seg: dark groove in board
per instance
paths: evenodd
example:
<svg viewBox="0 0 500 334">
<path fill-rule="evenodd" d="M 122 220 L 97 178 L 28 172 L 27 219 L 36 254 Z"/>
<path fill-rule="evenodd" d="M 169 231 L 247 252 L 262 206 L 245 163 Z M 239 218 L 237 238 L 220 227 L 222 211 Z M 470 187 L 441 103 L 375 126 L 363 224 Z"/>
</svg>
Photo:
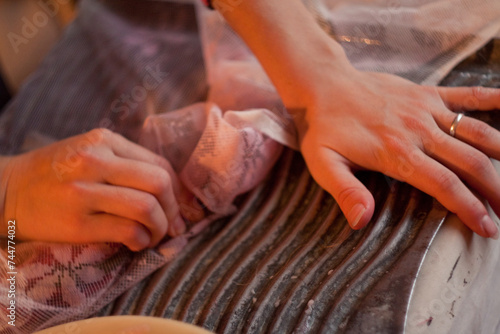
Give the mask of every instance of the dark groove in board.
<svg viewBox="0 0 500 334">
<path fill-rule="evenodd" d="M 244 255 L 233 264 L 230 271 L 226 271 L 225 278 L 229 282 L 233 284 L 223 288 L 219 286 L 214 292 L 213 297 L 208 301 L 223 308 L 228 310 L 227 305 L 223 307 L 223 300 L 230 302 L 231 296 L 238 293 L 233 288 L 244 283 L 252 279 L 253 273 L 258 272 L 256 267 L 258 266 L 261 258 L 264 260 L 270 256 L 265 253 L 277 253 L 280 249 L 287 246 L 282 246 L 284 242 L 288 245 L 287 241 L 291 239 L 291 235 L 298 232 L 299 229 L 303 227 L 303 222 L 299 221 L 296 225 L 293 221 L 288 221 L 287 226 L 279 226 L 287 221 L 283 219 L 274 219 L 273 223 L 268 222 L 264 223 L 268 229 L 268 233 L 264 234 L 258 239 L 251 240 L 252 245 Z M 214 316 L 218 318 L 222 314 L 218 312 L 211 312 L 211 319 L 204 318 L 200 318 L 200 322 L 205 323 L 219 323 L 220 320 L 215 321 Z M 242 271 L 241 267 L 245 267 L 246 271 Z M 218 328 L 218 331 L 222 332 L 222 328 Z M 202 316 L 207 316 L 207 311 Z"/>
</svg>

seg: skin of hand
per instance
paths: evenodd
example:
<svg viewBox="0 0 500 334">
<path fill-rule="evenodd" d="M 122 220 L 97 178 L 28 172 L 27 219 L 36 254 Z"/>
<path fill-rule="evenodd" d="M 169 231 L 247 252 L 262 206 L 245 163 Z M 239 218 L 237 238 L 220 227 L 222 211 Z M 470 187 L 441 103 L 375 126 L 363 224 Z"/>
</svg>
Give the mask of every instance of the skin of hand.
<svg viewBox="0 0 500 334">
<path fill-rule="evenodd" d="M 194 199 L 180 184 L 168 161 L 146 149 L 106 129 L 97 129 L 18 156 L 3 158 L 2 190 L 4 199 L 3 221 L 0 233 L 6 234 L 8 220 L 16 219 L 16 239 L 80 243 L 99 242 L 116 242 L 125 244 L 129 249 L 136 251 L 155 246 L 165 235 L 176 236 L 185 232 L 185 223 L 181 215 L 176 197 L 189 208 Z"/>
<path fill-rule="evenodd" d="M 472 193 L 471 188 L 488 201 L 497 215 L 500 215 L 500 178 L 489 158 L 500 159 L 500 133 L 484 123 L 465 116 L 457 127 L 456 137 L 449 136 L 449 129 L 456 115 L 453 111 L 500 109 L 500 90 L 481 88 L 441 88 L 421 86 L 393 75 L 358 71 L 348 61 L 340 45 L 321 30 L 300 0 L 217 0 L 212 3 L 254 52 L 275 85 L 285 105 L 293 117 L 298 130 L 301 150 L 310 171 L 317 182 L 335 198 L 352 228 L 361 229 L 371 220 L 375 206 L 373 196 L 354 175 L 355 170 L 367 169 L 381 172 L 398 180 L 406 182 L 436 198 L 475 232 L 484 237 L 498 238 L 498 229 L 481 201 Z"/>
</svg>

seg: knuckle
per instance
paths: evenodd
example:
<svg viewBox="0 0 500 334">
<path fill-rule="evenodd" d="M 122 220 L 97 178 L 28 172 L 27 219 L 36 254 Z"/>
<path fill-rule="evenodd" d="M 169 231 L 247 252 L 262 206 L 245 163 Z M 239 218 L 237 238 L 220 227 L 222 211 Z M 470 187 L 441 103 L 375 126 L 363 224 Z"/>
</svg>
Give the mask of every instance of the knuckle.
<svg viewBox="0 0 500 334">
<path fill-rule="evenodd" d="M 337 201 L 340 207 L 343 208 L 351 204 L 351 205 L 355 203 L 356 203 L 356 199 L 360 190 L 358 187 L 348 187 L 339 192 L 338 196 L 337 197 Z"/>
<path fill-rule="evenodd" d="M 92 130 L 91 129 L 90 133 L 101 136 L 106 137 L 112 136 L 114 133 L 110 130 L 106 128 L 97 128 Z"/>
<path fill-rule="evenodd" d="M 153 151 L 155 159 L 155 163 L 163 168 L 166 168 L 166 166 L 169 166 L 169 163 L 167 159 L 158 154 L 154 152 Z"/>
<path fill-rule="evenodd" d="M 69 198 L 88 198 L 89 193 L 87 188 L 83 183 L 79 182 L 71 182 L 67 184 L 67 194 Z"/>
<path fill-rule="evenodd" d="M 481 202 L 477 197 L 473 196 L 472 200 L 469 204 L 467 208 L 468 212 L 479 218 L 479 217 L 483 217 L 487 212 L 484 205 Z"/>
<path fill-rule="evenodd" d="M 422 149 L 425 154 L 430 155 L 434 154 L 438 148 L 440 144 L 441 144 L 447 140 L 449 135 L 440 130 L 438 131 L 430 132 L 429 135 L 425 136 L 422 140 Z"/>
<path fill-rule="evenodd" d="M 92 169 L 98 167 L 100 164 L 100 159 L 99 155 L 95 152 L 91 150 L 80 150 L 82 151 L 78 151 L 78 153 L 81 159 L 82 164 L 82 168 L 86 170 Z"/>
<path fill-rule="evenodd" d="M 153 214 L 157 207 L 157 201 L 155 197 L 151 195 L 146 194 L 143 198 L 136 203 L 135 208 L 140 217 L 146 218 L 149 220 L 152 218 Z"/>
<path fill-rule="evenodd" d="M 473 152 L 466 157 L 465 162 L 466 165 L 469 171 L 477 175 L 482 175 L 486 174 L 489 170 L 489 167 L 491 163 L 488 157 L 485 155 L 479 152 Z"/>
<path fill-rule="evenodd" d="M 471 197 L 457 209 L 455 213 L 470 227 L 473 228 L 477 223 L 487 212 L 484 206 L 479 199 L 471 194 Z"/>
<path fill-rule="evenodd" d="M 82 137 L 84 137 L 85 138 L 95 146 L 97 146 L 102 143 L 105 137 L 110 131 L 110 130 L 103 128 L 98 128 L 90 131 Z"/>
<path fill-rule="evenodd" d="M 444 193 L 453 193 L 456 187 L 460 182 L 460 181 L 456 175 L 448 171 L 442 171 L 437 173 L 433 175 L 435 175 L 435 179 L 434 179 L 436 187 Z"/>
<path fill-rule="evenodd" d="M 94 129 L 89 132 L 89 136 L 97 138 L 100 138 L 102 142 L 107 143 L 108 143 L 113 140 L 113 138 L 118 135 L 117 134 L 106 128 L 96 128 L 98 129 Z"/>
<path fill-rule="evenodd" d="M 471 123 L 470 128 L 470 133 L 471 137 L 473 137 L 475 141 L 484 143 L 485 142 L 489 141 L 493 135 L 492 130 L 489 125 L 479 121 L 475 121 Z"/>
<path fill-rule="evenodd" d="M 122 232 L 122 243 L 134 251 L 138 251 L 144 249 L 149 245 L 149 241 L 145 234 L 144 228 L 143 228 L 137 224 L 131 224 L 126 226 Z"/>
<path fill-rule="evenodd" d="M 169 190 L 172 186 L 172 181 L 170 175 L 167 171 L 164 170 L 159 168 L 155 175 L 153 180 L 151 180 L 153 186 L 153 190 L 155 194 L 161 194 Z"/>
<path fill-rule="evenodd" d="M 409 150 L 408 146 L 404 143 L 402 139 L 392 135 L 386 135 L 382 137 L 383 141 L 383 144 L 376 147 L 372 152 L 374 160 L 378 168 L 384 168 L 387 170 L 394 170 L 397 166 L 397 162 L 402 160 L 406 160 Z"/>
<path fill-rule="evenodd" d="M 422 118 L 417 115 L 412 114 L 410 115 L 406 115 L 403 119 L 403 121 L 407 129 L 414 130 L 421 133 L 423 132 L 427 132 L 428 130 L 427 129 L 428 127 L 426 123 Z"/>
<path fill-rule="evenodd" d="M 386 147 L 389 152 L 393 152 L 395 154 L 402 155 L 406 153 L 407 151 L 407 147 L 404 143 L 401 137 L 397 136 L 393 136 L 391 135 L 389 136 L 385 136 L 384 139 Z"/>
<path fill-rule="evenodd" d="M 79 145 L 78 145 L 76 149 L 76 151 L 78 154 L 83 160 L 92 161 L 98 158 L 94 150 L 92 150 L 89 146 Z M 88 143 L 83 143 L 86 144 Z"/>
<path fill-rule="evenodd" d="M 471 88 L 471 92 L 474 98 L 481 100 L 487 98 L 488 94 L 490 91 L 490 90 L 484 87 L 480 86 L 476 86 Z"/>
</svg>

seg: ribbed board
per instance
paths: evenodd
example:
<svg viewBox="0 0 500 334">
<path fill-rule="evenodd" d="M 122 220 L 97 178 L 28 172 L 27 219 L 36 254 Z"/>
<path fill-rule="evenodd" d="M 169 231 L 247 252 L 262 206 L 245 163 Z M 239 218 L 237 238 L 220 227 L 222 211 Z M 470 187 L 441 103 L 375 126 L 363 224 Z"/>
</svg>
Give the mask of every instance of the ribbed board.
<svg viewBox="0 0 500 334">
<path fill-rule="evenodd" d="M 193 240 L 178 258 L 157 272 L 142 285 L 126 294 L 106 311 L 111 314 L 142 314 L 177 319 L 202 326 L 218 333 L 266 333 L 358 331 L 349 321 L 367 310 L 364 300 L 369 294 L 380 293 L 385 294 L 383 280 L 412 282 L 430 238 L 447 213 L 430 198 L 406 185 L 392 181 L 378 174 L 369 173 L 362 177 L 377 199 L 377 209 L 372 223 L 365 229 L 355 232 L 350 229 L 334 200 L 313 181 L 298 154 L 287 150 L 267 181 L 242 200 L 238 214 L 230 219 L 218 221 L 207 231 Z M 396 324 L 381 316 L 376 327 L 388 325 L 394 329 L 402 330 L 405 310 L 411 291 L 411 283 L 398 292 L 397 304 L 392 299 L 381 302 L 393 319 L 399 313 L 401 321 Z"/>
</svg>

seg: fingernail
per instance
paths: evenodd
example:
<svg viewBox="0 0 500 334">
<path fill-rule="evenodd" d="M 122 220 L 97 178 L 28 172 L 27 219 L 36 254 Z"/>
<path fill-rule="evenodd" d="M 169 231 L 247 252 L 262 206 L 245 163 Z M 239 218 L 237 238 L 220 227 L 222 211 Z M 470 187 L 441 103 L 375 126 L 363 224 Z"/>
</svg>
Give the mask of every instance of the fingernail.
<svg viewBox="0 0 500 334">
<path fill-rule="evenodd" d="M 356 229 L 358 226 L 360 222 L 362 217 L 366 211 L 366 209 L 364 205 L 360 204 L 356 204 L 351 210 L 349 214 L 349 217 L 355 217 L 351 224 L 352 229 Z"/>
<path fill-rule="evenodd" d="M 184 221 L 180 215 L 179 215 L 175 218 L 174 223 L 174 229 L 176 233 L 177 237 L 179 235 L 182 235 L 186 230 L 186 226 Z"/>
<path fill-rule="evenodd" d="M 499 240 L 499 232 L 498 228 L 491 218 L 489 216 L 485 216 L 482 220 L 481 224 L 484 230 L 489 237 L 495 240 Z"/>
</svg>

